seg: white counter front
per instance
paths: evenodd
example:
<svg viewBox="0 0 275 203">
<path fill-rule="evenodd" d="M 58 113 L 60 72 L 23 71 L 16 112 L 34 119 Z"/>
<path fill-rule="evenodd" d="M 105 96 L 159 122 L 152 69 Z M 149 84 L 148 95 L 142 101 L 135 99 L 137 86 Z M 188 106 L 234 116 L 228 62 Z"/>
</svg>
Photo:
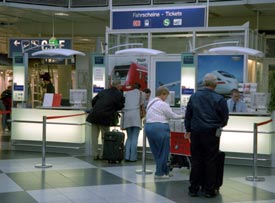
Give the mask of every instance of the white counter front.
<svg viewBox="0 0 275 203">
<path fill-rule="evenodd" d="M 222 132 L 220 149 L 225 152 L 248 153 L 253 153 L 253 131 L 254 123 L 259 123 L 267 121 L 271 119 L 271 114 L 230 114 L 227 126 L 223 128 L 224 131 Z M 272 134 L 264 133 L 260 132 L 272 132 L 273 124 L 272 122 L 258 127 L 258 154 L 265 154 L 270 155 L 272 152 Z M 231 132 L 236 131 L 238 132 Z"/>
<path fill-rule="evenodd" d="M 12 124 L 11 137 L 12 141 L 14 140 L 37 141 L 41 141 L 42 139 L 43 116 L 64 116 L 82 114 L 84 115 L 69 117 L 53 119 L 47 119 L 46 132 L 47 142 L 77 143 L 85 143 L 85 125 L 86 115 L 83 110 L 73 110 L 39 109 L 13 108 L 12 111 Z M 42 123 L 36 123 L 40 121 Z"/>
</svg>

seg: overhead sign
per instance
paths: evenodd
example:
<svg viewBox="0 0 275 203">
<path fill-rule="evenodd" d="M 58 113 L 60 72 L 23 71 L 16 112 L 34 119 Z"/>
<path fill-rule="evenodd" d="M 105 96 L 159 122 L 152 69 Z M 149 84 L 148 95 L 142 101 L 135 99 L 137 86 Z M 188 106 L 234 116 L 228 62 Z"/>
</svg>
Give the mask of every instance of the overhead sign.
<svg viewBox="0 0 275 203">
<path fill-rule="evenodd" d="M 46 45 L 50 45 L 50 40 L 52 39 L 47 38 L 39 39 L 35 38 L 35 39 L 28 38 L 26 39 L 9 39 L 9 58 L 11 58 L 13 54 L 11 53 L 22 53 L 23 50 L 27 51 L 29 58 L 41 58 L 41 56 L 32 56 L 32 53 L 49 48 L 49 46 L 44 46 Z M 58 46 L 59 48 L 70 49 L 72 48 L 72 40 L 70 39 L 60 39 L 54 43 L 57 43 L 58 41 Z"/>
<path fill-rule="evenodd" d="M 124 10 L 116 10 L 112 12 L 112 29 L 141 29 L 164 28 L 177 28 L 198 27 L 202 27 L 206 26 L 206 6 L 199 6 L 197 7 L 188 7 L 170 8 L 166 8 L 146 9 Z"/>
</svg>

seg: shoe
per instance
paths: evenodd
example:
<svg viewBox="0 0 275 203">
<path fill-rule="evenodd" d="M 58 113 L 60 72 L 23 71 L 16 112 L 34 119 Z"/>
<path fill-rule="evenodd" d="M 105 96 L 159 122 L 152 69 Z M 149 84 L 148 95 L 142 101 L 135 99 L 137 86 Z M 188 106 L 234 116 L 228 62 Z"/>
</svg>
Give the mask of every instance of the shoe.
<svg viewBox="0 0 275 203">
<path fill-rule="evenodd" d="M 190 197 L 198 197 L 198 193 L 196 192 L 189 191 L 188 194 Z"/>
<path fill-rule="evenodd" d="M 191 197 L 197 197 L 198 195 L 199 188 L 196 188 L 195 186 L 195 188 L 191 186 L 189 186 L 188 191 L 189 189 L 188 195 Z"/>
<path fill-rule="evenodd" d="M 173 177 L 173 175 L 174 174 L 171 173 L 167 174 L 169 177 Z"/>
<path fill-rule="evenodd" d="M 125 162 L 136 162 L 138 160 L 130 160 L 126 159 Z"/>
<path fill-rule="evenodd" d="M 160 176 L 158 175 L 153 176 L 156 178 L 154 179 L 169 179 L 171 177 L 168 175 L 164 175 Z"/>
<path fill-rule="evenodd" d="M 212 198 L 216 196 L 217 194 L 215 191 L 213 192 L 209 192 L 205 193 L 204 197 L 205 196 L 207 198 Z"/>
</svg>

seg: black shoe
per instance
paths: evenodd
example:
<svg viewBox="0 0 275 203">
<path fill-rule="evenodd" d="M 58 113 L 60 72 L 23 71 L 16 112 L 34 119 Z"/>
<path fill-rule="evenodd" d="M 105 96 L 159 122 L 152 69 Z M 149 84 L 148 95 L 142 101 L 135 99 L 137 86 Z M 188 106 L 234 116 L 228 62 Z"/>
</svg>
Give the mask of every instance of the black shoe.
<svg viewBox="0 0 275 203">
<path fill-rule="evenodd" d="M 130 160 L 126 159 L 125 162 L 136 162 L 138 160 Z"/>
<path fill-rule="evenodd" d="M 193 192 L 189 191 L 188 194 L 190 197 L 197 197 L 198 195 L 198 193 L 197 192 Z"/>
<path fill-rule="evenodd" d="M 207 198 L 212 198 L 216 196 L 218 194 L 215 192 L 207 192 L 207 194 L 206 192 L 204 196 Z"/>
</svg>

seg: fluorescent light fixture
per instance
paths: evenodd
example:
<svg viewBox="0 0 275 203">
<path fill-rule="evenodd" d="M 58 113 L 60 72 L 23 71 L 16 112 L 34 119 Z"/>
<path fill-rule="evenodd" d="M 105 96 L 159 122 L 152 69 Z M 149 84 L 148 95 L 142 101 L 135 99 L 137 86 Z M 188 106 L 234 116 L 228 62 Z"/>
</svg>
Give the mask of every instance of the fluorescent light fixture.
<svg viewBox="0 0 275 203">
<path fill-rule="evenodd" d="M 69 14 L 68 13 L 58 12 L 53 14 L 56 16 L 69 16 Z"/>
<path fill-rule="evenodd" d="M 120 50 L 115 52 L 116 55 L 134 55 L 132 54 L 141 55 L 139 54 L 148 55 L 152 55 L 165 54 L 165 52 L 158 50 L 146 48 L 128 48 L 130 49 L 126 49 Z"/>
<path fill-rule="evenodd" d="M 47 56 L 69 56 L 78 55 L 85 56 L 85 53 L 78 51 L 69 49 L 65 49 L 58 48 L 54 49 L 47 49 L 39 51 L 32 53 L 32 56 L 46 55 Z"/>
<path fill-rule="evenodd" d="M 220 47 L 214 48 L 207 50 L 211 53 L 222 54 L 245 54 L 258 57 L 264 57 L 264 53 L 258 50 L 253 49 L 249 48 L 234 46 L 223 46 L 225 47 Z"/>
</svg>

